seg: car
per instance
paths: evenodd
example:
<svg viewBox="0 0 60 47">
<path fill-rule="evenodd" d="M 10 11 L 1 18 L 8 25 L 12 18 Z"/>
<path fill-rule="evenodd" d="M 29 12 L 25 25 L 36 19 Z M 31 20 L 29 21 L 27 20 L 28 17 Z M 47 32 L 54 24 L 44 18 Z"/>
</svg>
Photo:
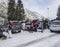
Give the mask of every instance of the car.
<svg viewBox="0 0 60 47">
<path fill-rule="evenodd" d="M 6 33 L 8 33 L 8 25 L 0 25 L 0 39 L 3 35 L 3 37 L 7 38 L 6 34 L 7 35 Z"/>
<path fill-rule="evenodd" d="M 8 25 L 1 25 L 1 30 L 4 32 L 8 32 L 9 28 Z"/>
<path fill-rule="evenodd" d="M 53 32 L 60 32 L 60 20 L 54 20 L 56 21 L 52 21 L 50 24 L 50 31 Z"/>
<path fill-rule="evenodd" d="M 39 26 L 37 28 L 38 33 L 39 32 L 43 32 L 43 21 L 38 21 Z"/>
<path fill-rule="evenodd" d="M 12 30 L 12 33 L 17 32 L 21 32 L 20 26 L 20 22 L 18 21 L 9 21 L 14 25 L 11 26 Z"/>
<path fill-rule="evenodd" d="M 26 29 L 30 29 L 31 25 L 31 22 L 26 22 Z"/>
<path fill-rule="evenodd" d="M 2 37 L 3 33 L 1 29 L 2 24 L 1 26 L 0 24 L 0 39 Z"/>
</svg>

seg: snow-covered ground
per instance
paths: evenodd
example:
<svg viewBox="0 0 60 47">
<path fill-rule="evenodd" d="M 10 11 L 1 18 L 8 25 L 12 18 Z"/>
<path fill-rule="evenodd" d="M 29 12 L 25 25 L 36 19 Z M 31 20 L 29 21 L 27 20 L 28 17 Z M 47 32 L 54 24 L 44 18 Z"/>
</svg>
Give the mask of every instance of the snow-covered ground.
<svg viewBox="0 0 60 47">
<path fill-rule="evenodd" d="M 60 47 L 60 41 L 59 41 L 52 46 L 54 47 Z"/>
<path fill-rule="evenodd" d="M 48 38 L 38 42 L 25 46 L 26 47 L 60 47 L 60 33 L 59 35 L 57 34 L 56 36 Z"/>
<path fill-rule="evenodd" d="M 55 34 L 56 33 L 51 33 L 47 28 L 46 31 L 45 29 L 43 33 L 40 32 L 36 32 L 30 33 L 26 31 L 23 32 L 23 30 L 21 33 L 13 34 L 13 36 L 10 40 L 9 38 L 6 40 L 0 40 L 0 47 L 14 47 L 25 44 L 31 42 L 35 40 L 41 39 L 47 37 L 48 37 Z"/>
</svg>

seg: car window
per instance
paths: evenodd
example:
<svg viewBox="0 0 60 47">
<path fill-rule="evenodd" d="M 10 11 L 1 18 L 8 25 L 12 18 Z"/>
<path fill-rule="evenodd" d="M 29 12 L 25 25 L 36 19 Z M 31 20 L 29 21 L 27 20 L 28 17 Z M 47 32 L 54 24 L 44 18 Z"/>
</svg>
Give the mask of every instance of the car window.
<svg viewBox="0 0 60 47">
<path fill-rule="evenodd" d="M 27 21 L 26 25 L 30 25 L 32 23 L 28 22 Z"/>
<path fill-rule="evenodd" d="M 50 24 L 56 25 L 60 25 L 60 22 L 53 22 Z"/>
<path fill-rule="evenodd" d="M 2 25 L 1 28 L 7 28 L 9 26 L 5 25 Z"/>
<path fill-rule="evenodd" d="M 19 25 L 19 22 L 13 22 L 14 25 Z"/>
</svg>

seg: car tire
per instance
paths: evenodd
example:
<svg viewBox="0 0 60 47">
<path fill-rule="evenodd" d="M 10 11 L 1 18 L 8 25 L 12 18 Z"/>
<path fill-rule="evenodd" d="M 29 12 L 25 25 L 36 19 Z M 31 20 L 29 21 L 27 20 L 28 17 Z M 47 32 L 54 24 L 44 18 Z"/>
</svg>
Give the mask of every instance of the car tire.
<svg viewBox="0 0 60 47">
<path fill-rule="evenodd" d="M 22 30 L 18 31 L 18 32 L 22 32 L 20 31 Z"/>
<path fill-rule="evenodd" d="M 53 32 L 53 30 L 49 30 L 52 32 Z"/>
</svg>

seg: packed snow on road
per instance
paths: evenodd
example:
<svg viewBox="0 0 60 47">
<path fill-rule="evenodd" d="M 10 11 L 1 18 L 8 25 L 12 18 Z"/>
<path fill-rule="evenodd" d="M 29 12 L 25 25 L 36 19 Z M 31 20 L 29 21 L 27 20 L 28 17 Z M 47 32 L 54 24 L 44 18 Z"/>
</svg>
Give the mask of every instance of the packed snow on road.
<svg viewBox="0 0 60 47">
<path fill-rule="evenodd" d="M 24 46 L 26 47 L 60 47 L 60 35 L 55 35 L 57 36 L 50 37 L 39 41 L 31 44 L 29 45 Z M 20 47 L 20 46 L 19 45 L 19 47 Z"/>
<path fill-rule="evenodd" d="M 47 29 L 42 32 L 44 33 L 39 32 L 35 32 L 31 33 L 27 31 L 23 31 L 22 29 L 21 33 L 14 34 L 13 33 L 12 38 L 7 38 L 7 40 L 0 40 L 0 47 L 55 47 L 55 46 L 57 42 L 57 45 L 60 40 L 60 34 L 53 33 L 49 32 L 51 31 Z"/>
</svg>

